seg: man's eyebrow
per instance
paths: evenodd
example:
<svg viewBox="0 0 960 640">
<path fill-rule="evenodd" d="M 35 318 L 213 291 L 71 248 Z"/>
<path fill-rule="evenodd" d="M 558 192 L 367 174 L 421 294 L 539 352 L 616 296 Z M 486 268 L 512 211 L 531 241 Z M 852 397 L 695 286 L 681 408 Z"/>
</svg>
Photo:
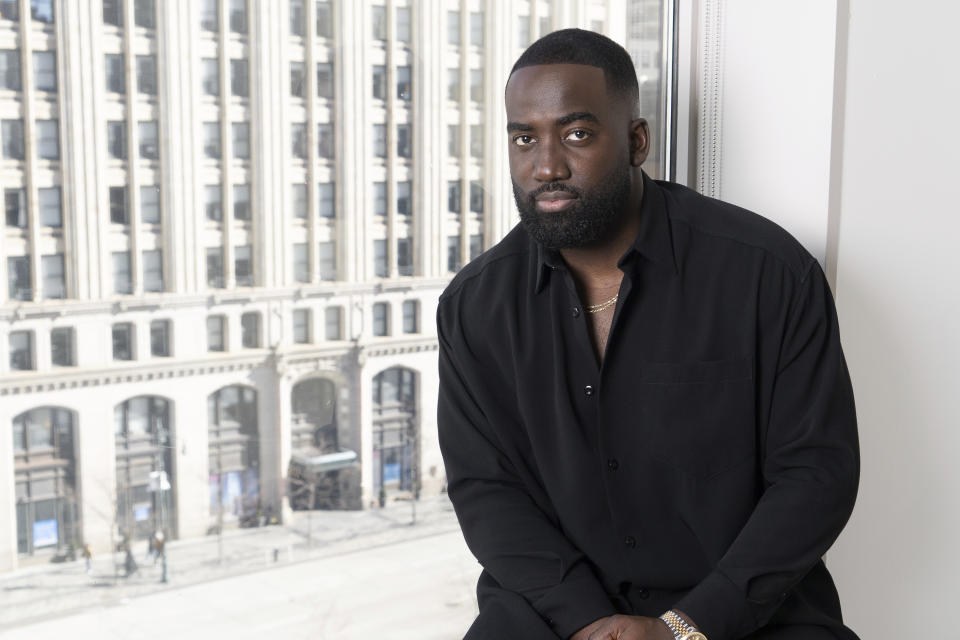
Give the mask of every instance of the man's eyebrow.
<svg viewBox="0 0 960 640">
<path fill-rule="evenodd" d="M 574 122 L 582 120 L 599 124 L 600 122 L 598 118 L 590 112 L 574 112 L 563 116 L 556 121 L 558 126 L 564 126 Z"/>
<path fill-rule="evenodd" d="M 531 125 L 514 122 L 508 122 L 507 127 L 507 132 L 509 133 L 515 131 L 530 131 L 534 129 Z"/>
</svg>

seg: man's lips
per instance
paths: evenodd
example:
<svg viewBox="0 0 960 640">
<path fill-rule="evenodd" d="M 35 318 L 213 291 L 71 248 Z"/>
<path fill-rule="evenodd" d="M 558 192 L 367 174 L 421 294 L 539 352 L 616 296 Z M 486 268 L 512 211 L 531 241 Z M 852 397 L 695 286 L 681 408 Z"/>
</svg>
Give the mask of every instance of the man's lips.
<svg viewBox="0 0 960 640">
<path fill-rule="evenodd" d="M 554 212 L 562 210 L 568 207 L 577 196 L 571 193 L 564 191 L 549 191 L 537 195 L 535 199 L 539 210 L 547 212 Z"/>
</svg>

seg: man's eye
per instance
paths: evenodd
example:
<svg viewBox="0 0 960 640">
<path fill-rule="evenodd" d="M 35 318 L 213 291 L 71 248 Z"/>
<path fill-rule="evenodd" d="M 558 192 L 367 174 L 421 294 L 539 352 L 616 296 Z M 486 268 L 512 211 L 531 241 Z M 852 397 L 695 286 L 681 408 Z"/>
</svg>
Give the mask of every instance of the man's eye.
<svg viewBox="0 0 960 640">
<path fill-rule="evenodd" d="M 519 135 L 514 138 L 514 144 L 518 146 L 527 146 L 533 142 L 533 137 L 528 135 Z"/>
<path fill-rule="evenodd" d="M 567 140 L 580 141 L 587 139 L 591 135 L 587 130 L 577 129 L 572 131 L 568 134 L 566 138 Z"/>
</svg>

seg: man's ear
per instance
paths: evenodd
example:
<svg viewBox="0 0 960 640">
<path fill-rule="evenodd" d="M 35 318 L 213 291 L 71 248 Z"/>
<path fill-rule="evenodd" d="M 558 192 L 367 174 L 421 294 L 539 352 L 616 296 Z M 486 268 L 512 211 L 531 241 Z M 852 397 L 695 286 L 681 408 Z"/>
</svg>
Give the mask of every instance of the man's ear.
<svg viewBox="0 0 960 640">
<path fill-rule="evenodd" d="M 645 118 L 638 118 L 631 121 L 630 126 L 630 158 L 631 166 L 640 167 L 646 159 L 649 152 L 650 141 L 649 126 Z"/>
</svg>

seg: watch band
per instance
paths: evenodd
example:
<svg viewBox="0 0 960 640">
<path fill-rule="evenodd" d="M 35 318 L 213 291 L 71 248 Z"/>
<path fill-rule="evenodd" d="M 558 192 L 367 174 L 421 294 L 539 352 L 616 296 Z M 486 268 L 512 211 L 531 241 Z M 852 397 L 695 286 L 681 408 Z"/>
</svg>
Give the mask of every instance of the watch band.
<svg viewBox="0 0 960 640">
<path fill-rule="evenodd" d="M 693 626 L 689 624 L 673 610 L 669 610 L 659 617 L 668 627 L 674 635 L 675 640 L 684 640 L 688 638 L 692 640 L 706 639 L 706 637 Z"/>
</svg>

